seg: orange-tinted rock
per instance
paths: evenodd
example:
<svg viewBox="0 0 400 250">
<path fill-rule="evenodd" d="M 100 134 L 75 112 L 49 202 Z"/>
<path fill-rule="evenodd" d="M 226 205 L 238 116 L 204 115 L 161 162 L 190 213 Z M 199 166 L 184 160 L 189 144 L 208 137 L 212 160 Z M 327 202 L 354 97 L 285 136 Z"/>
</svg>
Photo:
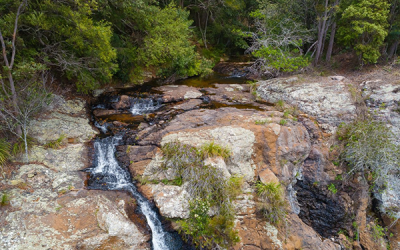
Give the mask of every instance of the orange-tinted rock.
<svg viewBox="0 0 400 250">
<path fill-rule="evenodd" d="M 118 102 L 112 104 L 112 107 L 117 110 L 130 108 L 131 103 L 130 101 L 130 97 L 126 95 L 121 95 Z"/>
</svg>

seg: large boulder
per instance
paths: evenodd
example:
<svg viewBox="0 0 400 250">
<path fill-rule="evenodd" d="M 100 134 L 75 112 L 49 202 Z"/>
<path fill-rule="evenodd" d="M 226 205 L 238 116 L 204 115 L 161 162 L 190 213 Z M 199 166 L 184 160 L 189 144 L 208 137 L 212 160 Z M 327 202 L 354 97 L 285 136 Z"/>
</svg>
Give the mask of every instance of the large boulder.
<svg viewBox="0 0 400 250">
<path fill-rule="evenodd" d="M 183 219 L 189 217 L 189 205 L 188 200 L 189 198 L 184 186 L 175 186 L 159 184 L 157 185 L 150 185 L 156 205 L 159 207 L 161 215 L 170 218 L 179 218 Z"/>
<path fill-rule="evenodd" d="M 102 193 L 84 190 L 83 175 L 78 172 L 65 172 L 61 169 L 58 171 L 39 164 L 20 165 L 16 174 L 9 182 L 10 186 L 8 193 L 11 203 L 0 210 L 3 228 L 0 232 L 0 249 L 96 249 L 109 246 L 119 246 L 118 249 L 150 249 L 148 244 L 149 238 L 145 230 L 140 230 L 128 217 L 125 208 L 132 207 L 131 198 L 127 195 L 118 195 L 110 193 L 107 198 Z M 117 205 L 118 201 L 123 204 Z"/>
</svg>

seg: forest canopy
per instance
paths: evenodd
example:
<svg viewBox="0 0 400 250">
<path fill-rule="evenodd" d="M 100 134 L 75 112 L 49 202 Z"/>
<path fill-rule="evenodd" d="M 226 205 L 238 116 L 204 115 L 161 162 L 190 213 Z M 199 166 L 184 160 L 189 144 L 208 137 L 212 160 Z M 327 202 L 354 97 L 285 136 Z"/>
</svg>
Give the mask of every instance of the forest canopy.
<svg viewBox="0 0 400 250">
<path fill-rule="evenodd" d="M 11 70 L 17 78 L 25 68 L 30 68 L 31 75 L 50 70 L 59 78 L 75 83 L 78 90 L 85 93 L 105 83 L 116 81 L 126 83 L 142 83 L 148 72 L 170 81 L 184 77 L 208 74 L 214 64 L 218 62 L 222 55 L 250 54 L 255 62 L 253 69 L 261 76 L 276 76 L 283 72 L 298 71 L 312 63 L 316 65 L 331 61 L 332 55 L 344 53 L 354 53 L 360 65 L 390 61 L 396 58 L 400 37 L 399 0 L 232 0 L 139 0 L 135 1 L 121 0 L 0 0 L 0 29 L 4 44 L 4 53 L 0 60 L 2 78 L 7 81 L 7 71 Z M 8 56 L 16 63 L 8 70 L 4 58 Z"/>
</svg>

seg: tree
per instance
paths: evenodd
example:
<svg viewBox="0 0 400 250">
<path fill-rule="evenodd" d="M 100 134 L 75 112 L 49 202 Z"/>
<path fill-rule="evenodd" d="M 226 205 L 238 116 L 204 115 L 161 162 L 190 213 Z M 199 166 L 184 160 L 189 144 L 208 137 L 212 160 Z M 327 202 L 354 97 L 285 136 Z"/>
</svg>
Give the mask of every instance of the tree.
<svg viewBox="0 0 400 250">
<path fill-rule="evenodd" d="M 33 50 L 40 63 L 44 64 L 63 74 L 69 79 L 75 81 L 79 92 L 86 92 L 99 86 L 99 83 L 105 83 L 110 81 L 117 67 L 114 62 L 116 58 L 116 52 L 111 43 L 111 38 L 113 33 L 109 23 L 102 20 L 97 21 L 93 19 L 93 14 L 99 7 L 98 1 L 89 1 L 79 0 L 69 1 L 58 0 L 54 1 L 39 1 L 31 2 L 29 6 L 29 11 L 23 21 L 25 28 L 21 35 L 28 47 L 24 49 L 29 50 Z"/>
<path fill-rule="evenodd" d="M 31 62 L 25 62 L 17 65 L 18 67 L 12 72 L 16 77 L 15 86 L 17 93 L 17 102 L 16 107 L 11 97 L 9 88 L 8 88 L 3 85 L 3 89 L 0 92 L 0 123 L 24 143 L 25 155 L 26 161 L 29 162 L 28 147 L 28 130 L 31 119 L 35 115 L 46 105 L 50 104 L 52 97 L 51 93 L 48 91 L 47 84 L 49 81 L 49 74 L 44 65 Z M 22 132 L 20 134 L 16 128 L 21 128 Z"/>
<path fill-rule="evenodd" d="M 15 14 L 13 31 L 10 42 L 11 48 L 11 54 L 8 52 L 5 41 L 2 31 L 2 27 L 0 25 L 0 41 L 2 48 L 3 62 L 5 67 L 3 68 L 8 77 L 10 93 L 9 97 L 12 101 L 12 113 L 14 116 L 18 115 L 18 107 L 17 109 L 18 104 L 17 93 L 15 87 L 14 79 L 13 74 L 13 69 L 15 61 L 16 51 L 16 41 L 18 28 L 18 24 L 21 13 L 23 12 L 27 5 L 27 0 L 23 0 L 19 5 L 16 14 Z M 5 91 L 5 95 L 7 93 L 5 83 L 1 75 L 0 76 L 0 81 L 2 85 L 3 91 Z M 22 135 L 21 127 L 17 125 L 16 132 L 19 136 Z"/>
<path fill-rule="evenodd" d="M 389 60 L 394 58 L 395 55 L 397 50 L 400 43 L 400 0 L 392 0 L 391 3 L 389 18 L 389 33 L 387 39 L 388 45 L 386 53 Z"/>
<path fill-rule="evenodd" d="M 376 63 L 381 54 L 380 50 L 388 33 L 388 27 L 389 3 L 385 0 L 357 0 L 348 6 L 343 12 L 338 33 L 340 40 L 343 44 L 353 47 L 356 52 L 360 56 L 360 60 L 363 63 Z"/>
<path fill-rule="evenodd" d="M 7 130 L 23 141 L 25 146 L 26 159 L 28 162 L 28 142 L 27 144 L 29 122 L 33 115 L 39 111 L 45 103 L 50 102 L 50 96 L 46 90 L 45 86 L 47 79 L 45 72 L 45 65 L 27 59 L 16 63 L 18 26 L 21 15 L 26 8 L 28 4 L 27 0 L 23 0 L 19 4 L 18 8 L 15 14 L 9 13 L 6 19 L 13 20 L 13 24 L 12 34 L 9 27 L 2 26 L 7 22 L 2 22 L 0 28 L 0 40 L 2 48 L 3 60 L 3 69 L 0 75 L 1 90 L 0 91 L 0 123 L 7 128 Z M 4 34 L 8 36 L 3 36 L 3 28 L 9 29 Z M 7 75 L 7 80 L 3 78 L 2 74 Z M 11 52 L 7 49 L 11 47 Z"/>
<path fill-rule="evenodd" d="M 315 56 L 314 61 L 314 65 L 317 65 L 324 50 L 325 41 L 327 37 L 328 30 L 331 28 L 331 32 L 329 44 L 327 52 L 327 61 L 329 61 L 331 56 L 333 45 L 336 29 L 336 23 L 333 17 L 339 4 L 339 0 L 334 0 L 331 4 L 329 0 L 325 0 L 323 4 L 317 4 L 316 10 L 318 23 L 317 28 L 318 32 L 316 46 Z"/>
<path fill-rule="evenodd" d="M 308 30 L 299 22 L 281 12 L 282 6 L 276 4 L 264 3 L 264 8 L 251 14 L 255 20 L 255 24 L 256 32 L 248 32 L 244 33 L 251 38 L 251 45 L 246 52 L 251 53 L 258 58 L 252 68 L 254 72 L 262 75 L 277 76 L 281 72 L 289 72 L 296 71 L 308 65 L 308 59 L 304 57 L 303 44 L 312 41 L 313 37 L 312 32 Z"/>
</svg>

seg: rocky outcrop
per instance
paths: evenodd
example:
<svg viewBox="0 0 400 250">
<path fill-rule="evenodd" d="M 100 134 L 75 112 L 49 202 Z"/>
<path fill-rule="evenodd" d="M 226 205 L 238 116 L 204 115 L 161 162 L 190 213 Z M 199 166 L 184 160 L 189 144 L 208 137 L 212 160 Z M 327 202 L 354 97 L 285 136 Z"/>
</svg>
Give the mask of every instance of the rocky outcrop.
<svg viewBox="0 0 400 250">
<path fill-rule="evenodd" d="M 333 132 L 338 125 L 342 122 L 348 122 L 354 120 L 356 116 L 356 107 L 347 86 L 350 82 L 345 79 L 337 80 L 332 80 L 332 78 L 325 78 L 318 82 L 305 82 L 296 77 L 285 79 L 275 79 L 257 82 L 257 94 L 262 98 L 268 102 L 275 103 L 281 100 L 292 106 L 297 106 L 303 112 L 316 118 L 320 124 L 322 128 L 324 128 L 329 132 Z M 340 79 L 335 77 L 334 79 Z"/>
<path fill-rule="evenodd" d="M 98 133 L 91 126 L 86 116 L 85 106 L 83 101 L 79 99 L 66 101 L 60 97 L 56 96 L 53 104 L 47 108 L 49 111 L 43 114 L 38 118 L 31 121 L 29 129 L 29 135 L 35 139 L 40 143 L 43 144 L 56 140 L 62 135 L 72 142 L 81 143 L 91 139 Z"/>
<path fill-rule="evenodd" d="M 203 95 L 200 91 L 193 87 L 189 87 L 185 85 L 165 85 L 167 86 L 163 86 L 156 88 L 157 91 L 161 91 L 163 93 L 163 97 L 162 98 L 163 102 L 175 102 L 190 99 L 195 99 L 200 97 Z"/>
<path fill-rule="evenodd" d="M 287 189 L 288 198 L 292 199 L 297 204 L 295 191 L 292 187 L 298 178 L 302 177 L 303 171 L 313 171 L 304 169 L 303 163 L 310 157 L 310 153 L 318 149 L 328 151 L 319 141 L 322 136 L 315 131 L 316 135 L 310 134 L 309 129 L 302 124 L 309 121 L 304 116 L 301 122 L 293 121 L 286 117 L 286 123 L 282 126 L 283 113 L 274 111 L 241 110 L 234 108 L 221 108 L 214 110 L 201 109 L 189 111 L 178 115 L 163 128 L 142 138 L 138 142 L 139 146 L 133 146 L 134 152 L 139 152 L 137 148 L 142 148 L 149 153 L 138 153 L 137 155 L 153 155 L 153 159 L 144 166 L 143 176 L 148 179 L 161 181 L 165 179 L 169 180 L 168 171 L 158 172 L 163 161 L 162 153 L 154 149 L 155 142 L 159 147 L 169 142 L 179 141 L 184 144 L 198 147 L 211 142 L 229 148 L 232 155 L 225 161 L 221 158 L 206 159 L 206 163 L 221 168 L 226 178 L 234 174 L 244 177 L 243 193 L 235 202 L 237 228 L 242 241 L 233 249 L 340 249 L 340 244 L 329 239 L 321 240 L 315 229 L 302 221 L 297 214 L 300 208 L 290 209 L 287 228 L 282 228 L 271 225 L 261 218 L 258 212 L 257 201 L 254 184 L 258 180 L 265 182 L 282 182 Z M 149 198 L 154 200 L 162 215 L 169 218 L 187 218 L 189 213 L 185 189 L 185 185 L 177 186 L 160 184 L 154 185 L 147 184 L 141 187 Z M 331 167 L 320 167 L 322 177 L 326 182 L 335 178 L 325 172 L 332 169 L 331 163 L 325 159 L 319 161 Z M 320 194 L 329 202 L 335 201 L 327 192 Z M 135 155 L 130 155 L 131 161 L 136 161 Z M 321 211 L 329 210 L 329 207 L 323 207 Z M 328 237 L 334 237 L 336 233 L 330 233 Z M 152 142 L 152 149 L 147 142 Z M 291 232 L 289 237 L 285 232 Z"/>
<path fill-rule="evenodd" d="M 0 207 L 0 249 L 108 249 L 112 248 L 121 249 L 150 249 L 149 243 L 150 238 L 148 230 L 139 223 L 135 224 L 133 220 L 137 220 L 132 211 L 136 210 L 136 204 L 127 194 L 107 193 L 86 190 L 84 184 L 85 174 L 79 171 L 89 166 L 88 149 L 83 143 L 92 138 L 97 132 L 91 128 L 87 119 L 84 102 L 80 100 L 72 100 L 66 101 L 56 96 L 57 103 L 51 105 L 43 115 L 32 122 L 31 134 L 38 142 L 45 143 L 59 138 L 61 134 L 65 134 L 68 138 L 59 149 L 47 149 L 41 146 L 34 146 L 29 153 L 31 163 L 17 165 L 14 173 L 9 180 L 0 180 L 0 186 L 8 188 L 0 193 L 7 193 L 10 200 L 8 205 Z"/>
<path fill-rule="evenodd" d="M 253 146 L 255 142 L 255 137 L 253 132 L 239 127 L 228 126 L 218 127 L 219 128 L 201 130 L 190 132 L 184 132 L 172 133 L 162 138 L 161 145 L 170 142 L 178 141 L 182 143 L 196 147 L 201 147 L 203 144 L 213 142 L 227 148 L 231 151 L 231 156 L 228 161 L 226 167 L 230 174 L 236 174 L 244 177 L 245 180 L 250 181 L 254 179 L 255 173 L 255 167 L 252 161 Z"/>
</svg>

